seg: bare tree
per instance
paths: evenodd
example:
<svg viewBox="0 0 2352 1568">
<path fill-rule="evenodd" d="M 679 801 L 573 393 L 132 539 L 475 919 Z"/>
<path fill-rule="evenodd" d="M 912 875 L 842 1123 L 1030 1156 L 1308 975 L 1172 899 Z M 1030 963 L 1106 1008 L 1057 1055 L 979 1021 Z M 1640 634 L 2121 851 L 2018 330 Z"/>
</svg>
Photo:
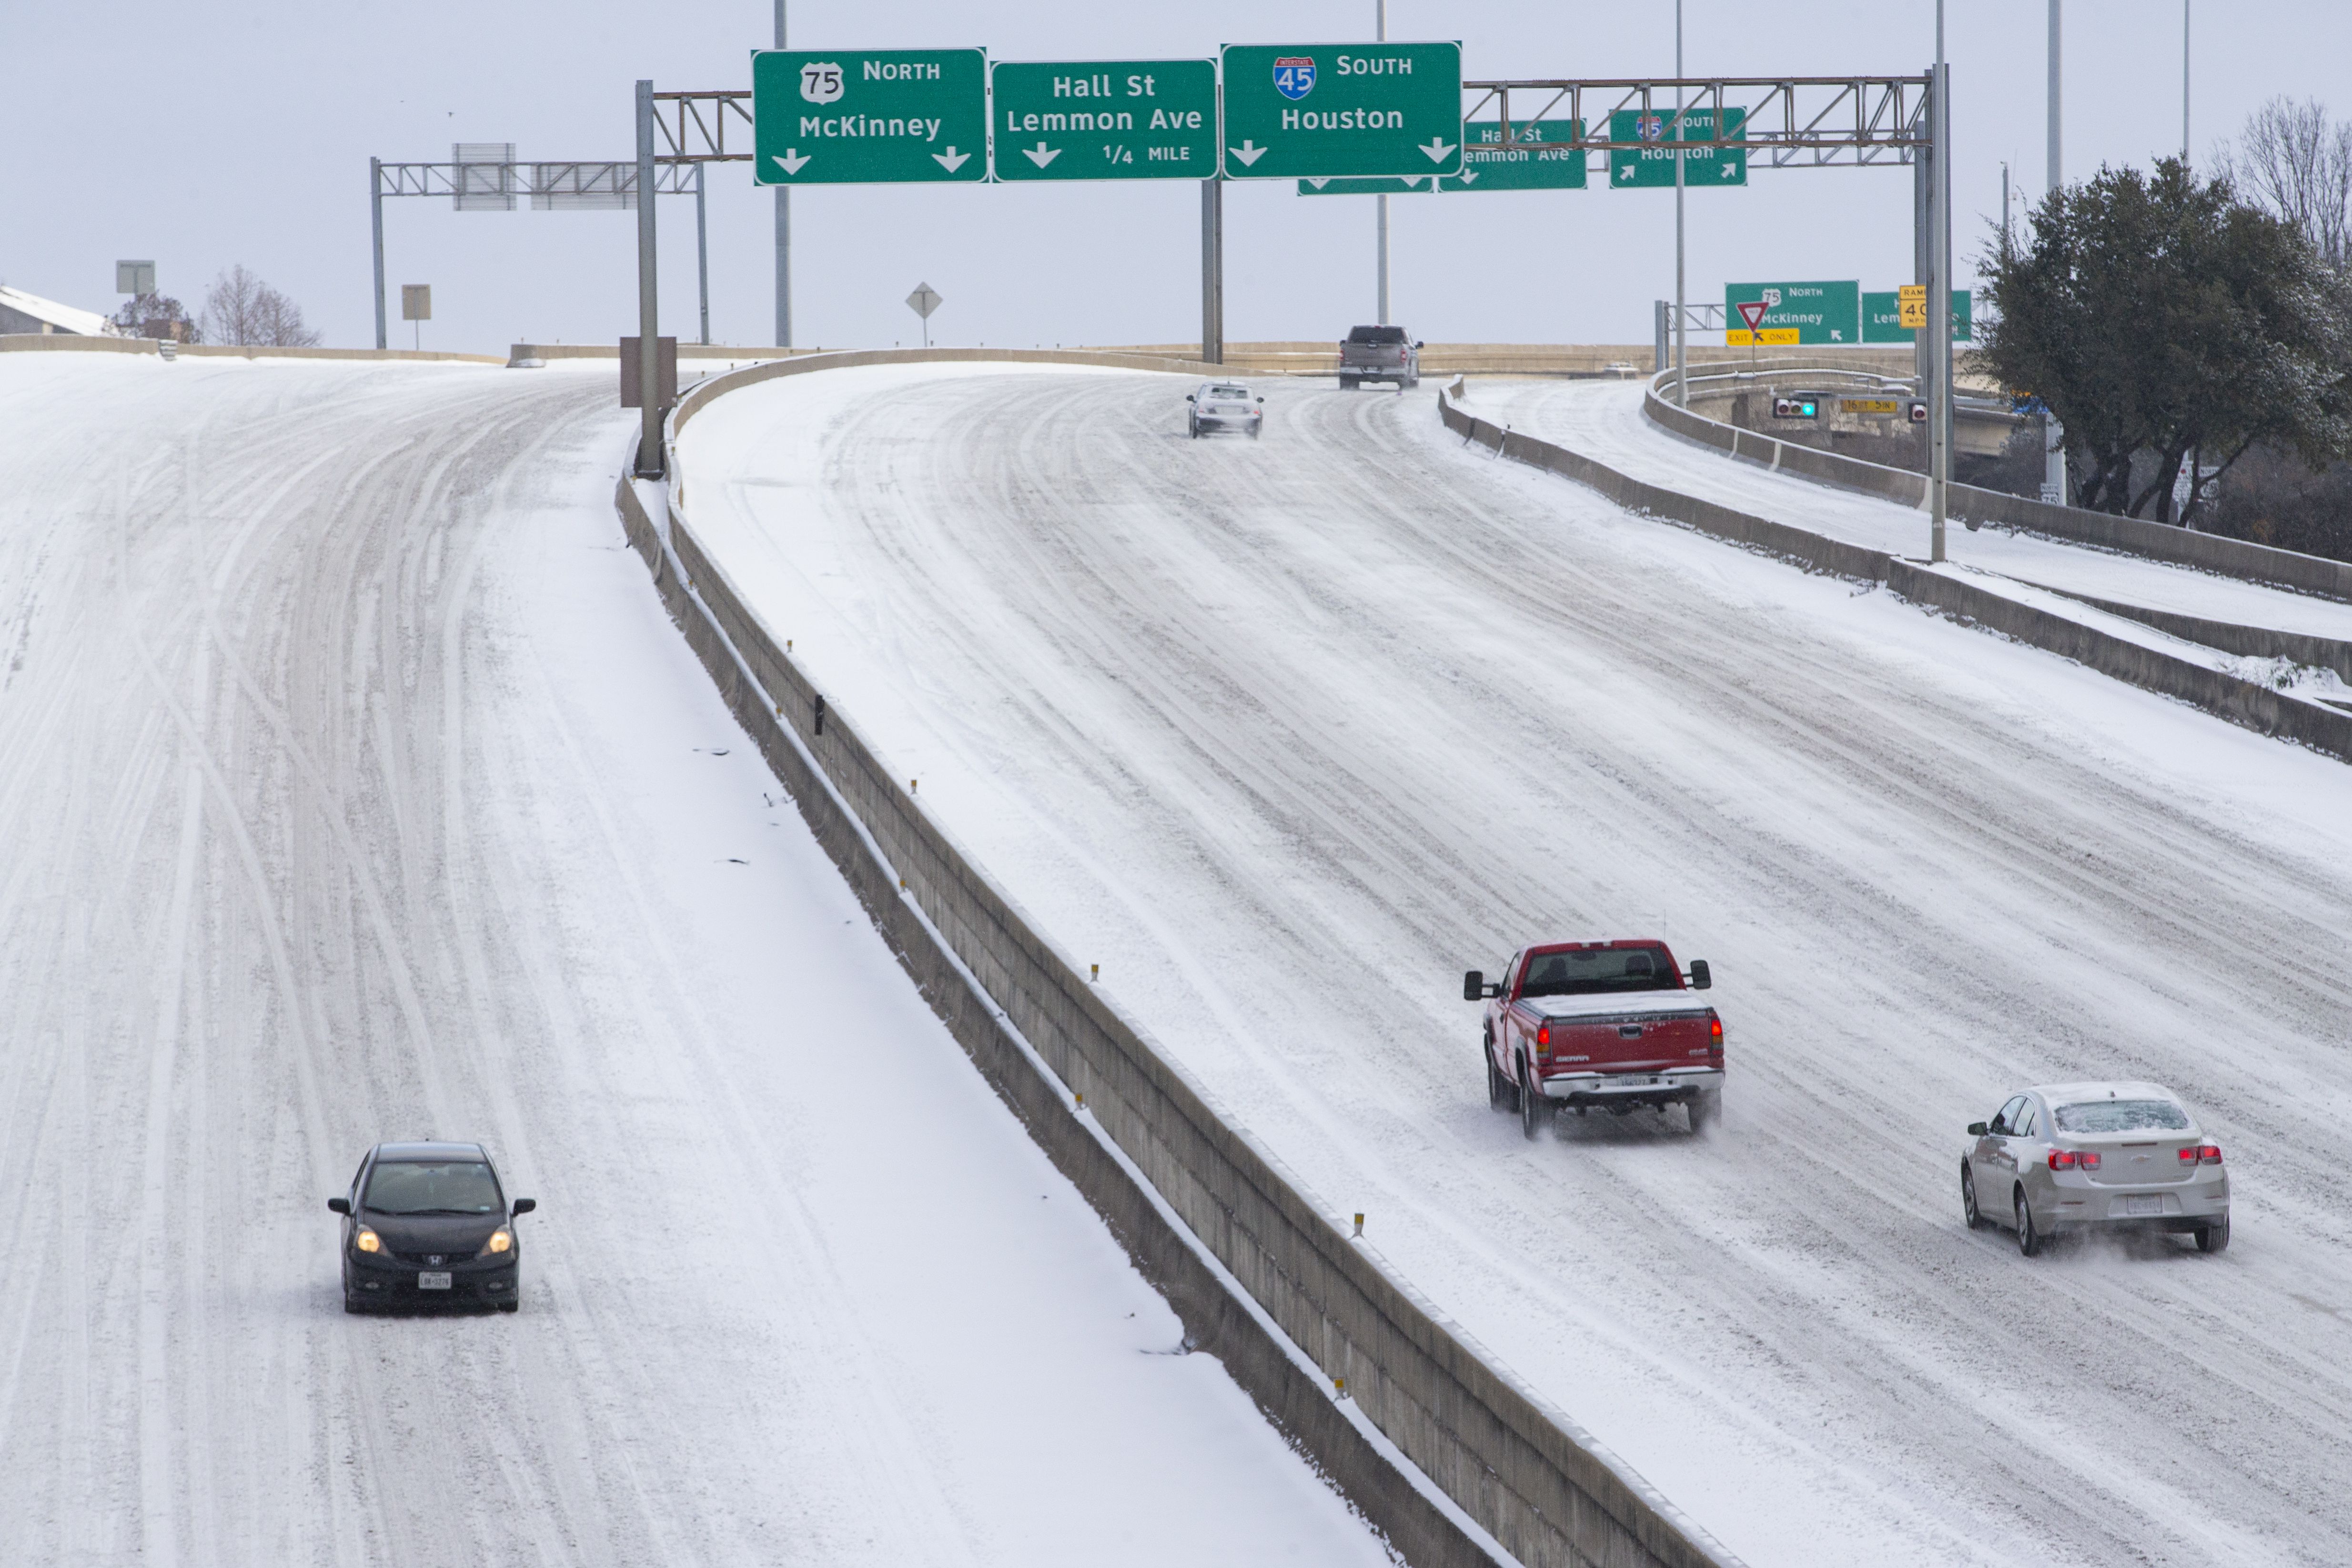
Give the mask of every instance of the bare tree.
<svg viewBox="0 0 2352 1568">
<path fill-rule="evenodd" d="M 2223 152 L 2222 165 L 2242 196 L 2298 228 L 2333 269 L 2342 274 L 2352 260 L 2352 124 L 2336 122 L 2315 99 L 2298 104 L 2282 96 L 2272 99 L 2250 117 L 2237 149 Z"/>
<path fill-rule="evenodd" d="M 218 275 L 207 293 L 204 316 L 206 332 L 215 342 L 247 346 L 305 347 L 317 345 L 321 334 L 305 326 L 299 308 L 292 300 L 238 263 Z"/>
</svg>

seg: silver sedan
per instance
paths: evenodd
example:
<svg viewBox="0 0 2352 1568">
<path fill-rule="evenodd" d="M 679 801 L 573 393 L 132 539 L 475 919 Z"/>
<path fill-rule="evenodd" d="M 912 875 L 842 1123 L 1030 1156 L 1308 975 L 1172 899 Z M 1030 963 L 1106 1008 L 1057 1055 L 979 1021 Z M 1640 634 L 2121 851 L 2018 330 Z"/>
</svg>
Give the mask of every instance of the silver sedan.
<svg viewBox="0 0 2352 1568">
<path fill-rule="evenodd" d="M 2220 1252 L 2230 1238 L 2230 1187 L 2221 1149 L 2202 1131 L 2189 1107 L 2168 1089 L 2152 1083 L 2119 1081 L 2049 1085 L 2021 1089 L 2009 1098 L 1990 1121 L 1968 1126 L 1973 1143 L 1962 1157 L 1960 1177 L 1964 1215 L 1971 1228 L 2003 1226 L 2015 1230 L 2020 1251 L 2030 1258 L 2059 1232 L 2142 1230 L 2191 1235 L 2200 1251 Z"/>
<path fill-rule="evenodd" d="M 1254 395 L 1244 384 L 1211 382 L 1202 384 L 1194 394 L 1189 395 L 1188 433 L 1194 438 L 1219 432 L 1244 433 L 1255 439 L 1262 435 L 1264 396 Z"/>
</svg>

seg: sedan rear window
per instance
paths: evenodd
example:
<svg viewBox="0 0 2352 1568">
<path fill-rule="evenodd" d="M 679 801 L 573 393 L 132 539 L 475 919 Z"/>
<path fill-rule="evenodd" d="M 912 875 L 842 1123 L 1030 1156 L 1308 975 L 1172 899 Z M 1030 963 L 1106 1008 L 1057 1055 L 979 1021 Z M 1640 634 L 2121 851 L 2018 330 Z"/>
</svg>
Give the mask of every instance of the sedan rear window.
<svg viewBox="0 0 2352 1568">
<path fill-rule="evenodd" d="M 1213 398 L 1234 399 L 1246 399 L 1250 395 L 1245 387 L 1224 385 L 1215 385 L 1209 389 L 1208 395 Z"/>
<path fill-rule="evenodd" d="M 475 1162 L 427 1163 L 387 1162 L 379 1163 L 372 1173 L 363 1205 L 367 1210 L 384 1215 L 490 1215 L 503 1212 L 503 1204 L 496 1180 L 488 1163 Z"/>
<path fill-rule="evenodd" d="M 2165 1100 L 2111 1100 L 2058 1106 L 2053 1112 L 2057 1126 L 2063 1131 L 2080 1133 L 2112 1133 L 2145 1131 L 2186 1131 L 2191 1123 L 2181 1107 Z"/>
<path fill-rule="evenodd" d="M 1669 955 L 1660 947 L 1584 949 L 1538 954 L 1530 960 L 1520 994 L 1529 997 L 1628 991 L 1679 989 L 1679 980 Z"/>
</svg>

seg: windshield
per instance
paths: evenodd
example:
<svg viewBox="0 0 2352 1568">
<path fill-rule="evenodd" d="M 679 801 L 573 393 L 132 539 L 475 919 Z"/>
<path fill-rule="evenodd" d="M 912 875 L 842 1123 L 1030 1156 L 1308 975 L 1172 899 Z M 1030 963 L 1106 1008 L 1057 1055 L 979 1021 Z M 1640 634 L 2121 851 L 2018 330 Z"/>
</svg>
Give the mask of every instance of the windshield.
<svg viewBox="0 0 2352 1568">
<path fill-rule="evenodd" d="M 428 1163 L 388 1162 L 377 1164 L 372 1175 L 362 1206 L 375 1213 L 396 1215 L 434 1214 L 489 1215 L 503 1213 L 501 1195 L 488 1164 L 476 1162 Z"/>
<path fill-rule="evenodd" d="M 1406 342 L 1404 329 L 1393 326 L 1358 326 L 1351 329 L 1348 339 L 1349 342 L 1363 344 L 1400 344 Z"/>
<path fill-rule="evenodd" d="M 2060 1131 L 2080 1133 L 2112 1133 L 2145 1131 L 2187 1131 L 2191 1123 L 2182 1108 L 2168 1100 L 2111 1100 L 2059 1106 L 2053 1113 Z"/>
<path fill-rule="evenodd" d="M 1519 994 L 1528 997 L 1629 991 L 1679 989 L 1679 978 L 1665 950 L 1657 946 L 1601 949 L 1583 949 L 1538 954 L 1531 960 Z"/>
</svg>

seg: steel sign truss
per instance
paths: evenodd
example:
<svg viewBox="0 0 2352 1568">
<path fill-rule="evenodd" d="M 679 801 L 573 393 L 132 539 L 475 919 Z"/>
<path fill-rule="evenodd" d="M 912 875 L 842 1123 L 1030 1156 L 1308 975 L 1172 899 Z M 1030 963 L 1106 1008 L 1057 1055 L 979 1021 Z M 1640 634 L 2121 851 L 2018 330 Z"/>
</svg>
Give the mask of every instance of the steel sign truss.
<svg viewBox="0 0 2352 1568">
<path fill-rule="evenodd" d="M 633 206 L 636 193 L 637 169 L 634 163 L 607 161 L 497 163 L 383 163 L 379 195 L 385 197 L 480 198 L 486 191 L 530 197 L 537 208 Z M 656 169 L 657 195 L 695 195 L 695 180 L 691 168 L 664 164 Z"/>
<path fill-rule="evenodd" d="M 752 93 L 749 89 L 739 90 L 653 92 L 655 127 L 659 143 L 656 163 L 667 165 L 712 162 L 753 162 Z M 728 139 L 730 122 L 740 129 L 735 145 L 730 149 Z"/>
<path fill-rule="evenodd" d="M 1739 147 L 1753 165 L 1780 168 L 1909 164 L 1930 144 L 1927 106 L 1931 79 L 1924 77 L 1882 77 L 1465 81 L 1465 120 L 1497 120 L 1512 131 L 1500 145 L 1609 152 L 1655 148 L 1657 140 L 1613 141 L 1604 132 L 1564 141 L 1532 140 L 1526 132 L 1529 125 L 1608 128 L 1615 112 L 1674 119 L 1676 110 L 1712 111 L 1706 123 L 1721 126 L 1743 109 L 1747 115 L 1736 136 L 1692 135 L 1681 139 L 1684 147 Z"/>
</svg>

